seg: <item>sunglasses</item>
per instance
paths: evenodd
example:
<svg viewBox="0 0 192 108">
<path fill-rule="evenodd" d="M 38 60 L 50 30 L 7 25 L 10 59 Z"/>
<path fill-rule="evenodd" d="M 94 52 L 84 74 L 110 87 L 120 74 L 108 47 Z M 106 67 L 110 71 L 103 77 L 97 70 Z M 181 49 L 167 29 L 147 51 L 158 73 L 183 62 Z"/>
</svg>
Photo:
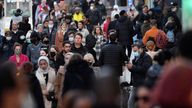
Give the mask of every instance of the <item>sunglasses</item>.
<svg viewBox="0 0 192 108">
<path fill-rule="evenodd" d="M 141 100 L 145 102 L 149 102 L 150 100 L 149 96 L 145 96 L 141 97 L 136 96 L 135 99 L 136 102 Z"/>
</svg>

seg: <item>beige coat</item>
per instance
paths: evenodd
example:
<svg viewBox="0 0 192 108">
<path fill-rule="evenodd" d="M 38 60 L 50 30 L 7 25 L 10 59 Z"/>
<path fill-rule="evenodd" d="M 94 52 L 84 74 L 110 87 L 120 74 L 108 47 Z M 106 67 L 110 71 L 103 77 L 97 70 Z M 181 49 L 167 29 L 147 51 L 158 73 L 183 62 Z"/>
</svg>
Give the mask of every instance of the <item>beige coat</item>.
<svg viewBox="0 0 192 108">
<path fill-rule="evenodd" d="M 39 80 L 43 95 L 44 98 L 45 108 L 51 108 L 51 102 L 47 100 L 46 96 L 47 92 L 51 92 L 54 91 L 54 85 L 56 78 L 56 74 L 54 69 L 50 67 L 47 67 L 49 68 L 45 71 L 48 73 L 48 82 L 46 85 L 45 77 L 43 75 L 44 72 L 40 69 L 39 68 L 36 72 L 36 76 L 38 80 Z"/>
<path fill-rule="evenodd" d="M 60 66 L 59 70 L 58 71 L 56 80 L 55 85 L 55 91 L 56 97 L 58 100 L 57 108 L 62 108 L 61 103 L 62 105 L 62 96 L 61 98 L 62 93 L 64 78 L 66 70 L 66 66 Z"/>
</svg>

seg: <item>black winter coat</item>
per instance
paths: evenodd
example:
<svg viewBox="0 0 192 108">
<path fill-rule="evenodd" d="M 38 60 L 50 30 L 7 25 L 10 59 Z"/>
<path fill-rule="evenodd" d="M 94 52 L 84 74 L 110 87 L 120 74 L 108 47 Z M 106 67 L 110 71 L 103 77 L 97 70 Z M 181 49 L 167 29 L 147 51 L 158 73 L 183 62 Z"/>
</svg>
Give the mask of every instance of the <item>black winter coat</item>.
<svg viewBox="0 0 192 108">
<path fill-rule="evenodd" d="M 132 38 L 134 35 L 133 25 L 131 21 L 125 16 L 121 16 L 117 22 L 116 27 L 117 32 L 118 36 L 118 42 L 119 40 L 120 44 L 125 45 L 131 45 L 133 42 Z"/>
<path fill-rule="evenodd" d="M 94 49 L 93 48 L 95 47 L 97 39 L 92 35 L 90 33 L 86 38 L 86 43 L 85 47 L 87 48 L 88 52 L 92 54 L 95 60 L 95 62 L 97 62 L 96 55 L 96 53 Z"/>
<path fill-rule="evenodd" d="M 101 51 L 99 59 L 99 65 L 103 67 L 107 67 L 112 68 L 109 70 L 112 70 L 116 76 L 118 76 L 122 75 L 122 67 L 125 61 L 128 61 L 127 57 L 124 51 L 122 46 L 117 44 L 118 43 L 112 42 L 110 43 L 105 45 L 101 50 Z"/>
<path fill-rule="evenodd" d="M 29 74 L 25 76 L 28 78 L 29 82 L 29 89 L 34 99 L 37 106 L 36 108 L 45 108 L 44 103 L 42 92 L 41 87 L 39 81 L 35 75 L 36 74 Z"/>
<path fill-rule="evenodd" d="M 87 62 L 83 60 L 75 60 L 71 62 L 69 62 L 69 63 L 66 69 L 67 69 L 66 73 L 65 74 L 64 84 L 62 94 L 63 95 L 69 91 L 72 90 L 93 90 L 94 85 L 93 85 L 95 78 L 94 72 L 89 66 Z"/>
<path fill-rule="evenodd" d="M 94 25 L 98 25 L 99 22 L 100 24 L 101 19 L 102 19 L 100 14 L 98 10 L 97 9 L 93 10 L 91 10 L 89 9 L 86 13 L 86 17 L 89 19 L 91 24 Z"/>
<path fill-rule="evenodd" d="M 8 41 L 8 39 L 7 41 L 5 37 L 3 37 L 1 42 L 0 45 L 0 63 L 2 63 L 8 60 L 10 56 L 12 56 L 14 54 L 13 47 L 15 41 L 12 39 Z"/>
<path fill-rule="evenodd" d="M 86 46 L 85 48 L 82 44 L 80 48 L 76 48 L 74 44 L 73 44 L 71 48 L 71 52 L 76 53 L 78 53 L 82 55 L 83 57 L 87 52 Z"/>
<path fill-rule="evenodd" d="M 64 66 L 65 63 L 64 58 L 65 58 L 63 54 L 63 51 L 57 55 L 56 58 L 56 62 L 55 67 L 57 71 L 58 71 L 58 70 L 60 66 Z"/>
<path fill-rule="evenodd" d="M 132 81 L 131 81 L 134 87 L 137 87 L 145 82 L 146 75 L 148 70 L 152 64 L 152 60 L 151 58 L 147 53 L 143 52 L 140 56 L 139 58 L 134 59 L 132 63 L 133 63 L 133 65 L 132 69 L 130 69 Z"/>
<path fill-rule="evenodd" d="M 11 31 L 10 35 L 12 36 L 12 40 L 14 40 L 14 43 L 17 42 L 21 44 L 24 44 L 25 39 L 21 40 L 20 38 L 22 35 L 26 35 L 25 34 L 23 31 L 19 30 L 15 33 Z"/>
<path fill-rule="evenodd" d="M 113 29 L 116 29 L 116 25 L 118 20 L 113 20 L 115 21 L 112 21 L 109 23 L 108 30 L 109 31 Z"/>
</svg>

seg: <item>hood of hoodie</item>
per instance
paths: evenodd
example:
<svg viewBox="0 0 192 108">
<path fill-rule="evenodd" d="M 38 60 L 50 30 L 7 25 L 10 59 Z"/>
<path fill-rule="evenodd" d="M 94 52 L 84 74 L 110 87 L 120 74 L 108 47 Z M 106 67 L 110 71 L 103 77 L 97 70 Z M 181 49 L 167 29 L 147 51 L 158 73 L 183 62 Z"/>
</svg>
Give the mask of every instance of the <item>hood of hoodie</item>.
<svg viewBox="0 0 192 108">
<path fill-rule="evenodd" d="M 122 16 L 117 20 L 122 23 L 127 21 L 128 17 L 126 16 Z"/>
</svg>

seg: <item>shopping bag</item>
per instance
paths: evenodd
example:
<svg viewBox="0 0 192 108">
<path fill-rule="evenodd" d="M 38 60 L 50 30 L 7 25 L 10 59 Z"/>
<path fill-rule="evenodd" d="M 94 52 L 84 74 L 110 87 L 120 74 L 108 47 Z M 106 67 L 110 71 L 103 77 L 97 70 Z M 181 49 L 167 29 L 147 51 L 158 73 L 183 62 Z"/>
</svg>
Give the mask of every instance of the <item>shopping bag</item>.
<svg viewBox="0 0 192 108">
<path fill-rule="evenodd" d="M 128 67 L 125 67 L 123 72 L 122 75 L 121 77 L 120 75 L 120 83 L 126 83 L 130 84 L 131 82 L 131 72 L 126 68 Z"/>
</svg>

